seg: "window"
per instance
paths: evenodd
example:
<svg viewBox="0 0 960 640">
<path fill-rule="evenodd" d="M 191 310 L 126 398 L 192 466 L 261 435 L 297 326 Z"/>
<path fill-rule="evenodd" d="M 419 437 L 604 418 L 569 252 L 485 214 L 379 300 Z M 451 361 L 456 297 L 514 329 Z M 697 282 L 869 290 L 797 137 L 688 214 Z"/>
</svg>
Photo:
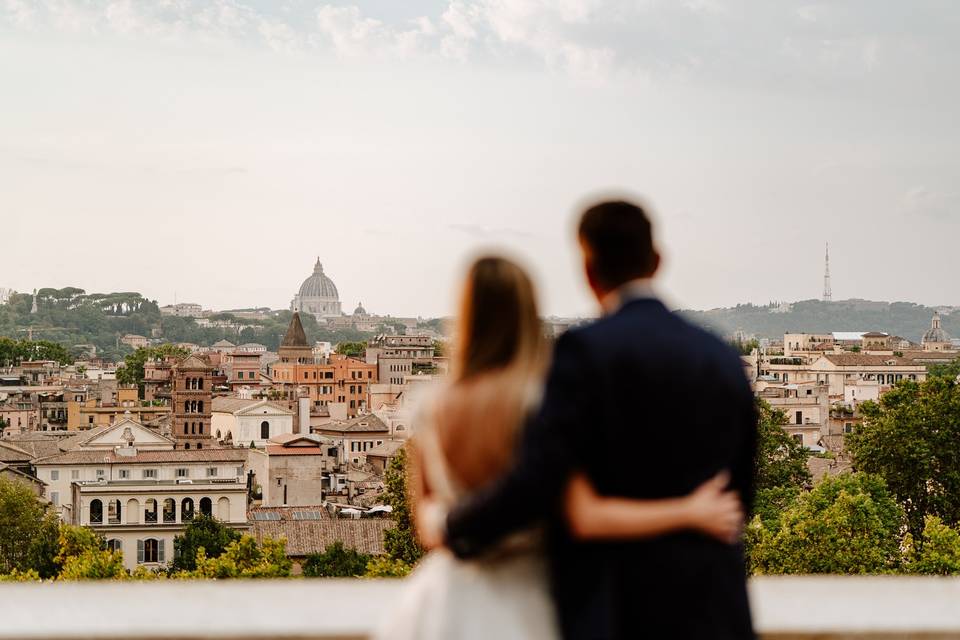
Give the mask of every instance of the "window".
<svg viewBox="0 0 960 640">
<path fill-rule="evenodd" d="M 793 436 L 792 436 L 795 441 L 801 445 L 803 445 L 803 438 L 802 434 L 793 434 Z"/>
<path fill-rule="evenodd" d="M 163 501 L 163 523 L 172 523 L 176 521 L 176 502 L 172 498 L 168 498 Z"/>
<path fill-rule="evenodd" d="M 144 519 L 145 523 L 157 523 L 158 508 L 156 500 L 151 498 L 147 500 L 145 504 Z"/>
<path fill-rule="evenodd" d="M 157 479 L 157 469 L 144 469 L 142 472 L 142 479 Z"/>
<path fill-rule="evenodd" d="M 122 469 L 118 471 L 119 480 L 120 479 L 129 479 L 130 472 L 126 469 Z"/>
<path fill-rule="evenodd" d="M 243 466 L 240 466 L 236 467 L 236 474 L 238 478 L 243 477 L 244 475 L 244 468 Z"/>
<path fill-rule="evenodd" d="M 206 468 L 206 476 L 209 477 L 216 477 L 217 475 L 217 469 L 216 467 Z"/>
<path fill-rule="evenodd" d="M 60 505 L 59 498 L 59 492 L 56 491 L 52 491 L 50 495 L 51 502 L 54 506 L 58 506 Z"/>
<path fill-rule="evenodd" d="M 105 477 L 105 470 L 103 469 L 97 469 L 96 472 L 96 476 L 99 481 Z"/>
<path fill-rule="evenodd" d="M 79 470 L 73 469 L 75 470 L 71 470 L 71 480 L 75 480 L 79 479 Z"/>
<path fill-rule="evenodd" d="M 184 521 L 188 521 L 193 519 L 195 510 L 193 498 L 184 498 L 181 503 L 181 519 Z"/>
<path fill-rule="evenodd" d="M 270 438 L 270 426 L 268 421 L 263 421 L 260 426 L 260 438 L 265 440 Z"/>
<path fill-rule="evenodd" d="M 59 470 L 51 470 L 50 477 L 52 481 L 56 481 L 59 480 Z"/>
<path fill-rule="evenodd" d="M 796 411 L 795 414 L 795 423 L 799 425 L 803 424 L 802 411 Z"/>
<path fill-rule="evenodd" d="M 103 507 L 102 502 L 98 499 L 93 499 L 90 504 L 90 518 L 89 520 L 91 524 L 102 524 L 103 520 Z"/>
<path fill-rule="evenodd" d="M 199 508 L 201 513 L 206 516 L 212 516 L 212 501 L 209 497 L 205 497 L 200 499 L 199 504 Z"/>
<path fill-rule="evenodd" d="M 189 476 L 189 469 L 187 468 L 180 468 L 176 469 L 176 477 L 179 478 L 188 478 Z"/>
<path fill-rule="evenodd" d="M 121 524 L 121 504 L 119 500 L 112 500 L 108 502 L 108 520 L 109 524 Z"/>
<path fill-rule="evenodd" d="M 106 543 L 107 550 L 114 552 L 122 552 L 122 544 L 121 540 L 117 539 L 109 539 Z"/>
<path fill-rule="evenodd" d="M 144 564 L 147 563 L 162 563 L 165 561 L 164 552 L 164 541 L 155 539 L 148 539 L 144 540 L 138 540 L 138 563 Z"/>
</svg>

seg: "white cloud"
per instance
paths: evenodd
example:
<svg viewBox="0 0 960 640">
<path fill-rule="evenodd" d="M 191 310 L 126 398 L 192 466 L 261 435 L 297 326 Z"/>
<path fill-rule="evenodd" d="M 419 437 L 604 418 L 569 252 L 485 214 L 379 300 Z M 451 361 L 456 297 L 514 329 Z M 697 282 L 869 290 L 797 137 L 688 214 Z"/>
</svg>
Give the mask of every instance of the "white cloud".
<svg viewBox="0 0 960 640">
<path fill-rule="evenodd" d="M 691 76 L 764 86 L 771 78 L 844 86 L 853 75 L 879 71 L 894 61 L 904 67 L 921 62 L 958 59 L 932 0 L 918 0 L 907 8 L 902 5 L 858 0 L 842 5 L 809 2 L 759 3 L 742 0 L 686 0 L 677 3 L 658 0 L 450 0 L 438 10 L 392 22 L 353 5 L 336 5 L 320 0 L 277 4 L 237 0 L 0 0 L 0 30 L 48 29 L 57 31 L 136 38 L 230 40 L 286 52 L 331 53 L 341 57 L 431 57 L 512 64 L 532 61 L 556 71 L 594 79 L 621 73 L 632 80 L 641 75 L 687 78 Z"/>
</svg>

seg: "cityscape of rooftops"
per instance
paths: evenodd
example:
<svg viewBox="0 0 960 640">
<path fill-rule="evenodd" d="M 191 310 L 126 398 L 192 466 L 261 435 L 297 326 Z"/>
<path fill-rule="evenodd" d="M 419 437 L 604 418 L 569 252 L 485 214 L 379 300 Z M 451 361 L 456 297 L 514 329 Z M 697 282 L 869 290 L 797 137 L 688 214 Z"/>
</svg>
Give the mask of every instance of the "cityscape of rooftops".
<svg viewBox="0 0 960 640">
<path fill-rule="evenodd" d="M 220 589 L 223 580 L 366 578 L 368 582 L 317 582 L 336 592 L 371 584 L 363 610 L 321 614 L 304 637 L 423 638 L 543 638 L 884 637 L 931 628 L 960 639 L 960 618 L 906 609 L 894 630 L 879 609 L 904 584 L 943 597 L 960 582 L 960 293 L 950 277 L 960 270 L 959 130 L 960 8 L 934 0 L 825 3 L 737 0 L 638 2 L 630 0 L 282 0 L 17 0 L 0 3 L 0 575 L 0 599 L 19 613 L 0 637 L 57 637 L 234 636 L 211 619 L 189 633 L 158 614 L 148 634 L 128 594 L 76 618 L 55 590 L 65 582 L 138 581 L 162 599 L 164 579 Z M 842 615 L 813 601 L 810 575 L 843 576 Z M 250 638 L 301 636 L 269 619 L 269 601 Z M 833 614 L 862 626 L 840 633 Z"/>
</svg>

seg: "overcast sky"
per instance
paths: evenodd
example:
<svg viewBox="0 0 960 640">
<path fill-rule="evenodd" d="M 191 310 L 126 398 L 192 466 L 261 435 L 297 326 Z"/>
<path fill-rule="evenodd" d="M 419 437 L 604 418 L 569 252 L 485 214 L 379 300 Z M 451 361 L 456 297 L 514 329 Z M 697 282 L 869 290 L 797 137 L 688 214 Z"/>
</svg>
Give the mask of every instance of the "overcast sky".
<svg viewBox="0 0 960 640">
<path fill-rule="evenodd" d="M 78 286 L 89 291 L 135 290 L 163 303 L 191 301 L 215 308 L 262 306 L 285 308 L 318 256 L 338 286 L 346 311 L 361 301 L 370 312 L 430 316 L 448 313 L 465 260 L 479 250 L 506 247 L 534 270 L 546 313 L 564 315 L 593 310 L 579 275 L 573 232 L 576 209 L 584 197 L 611 189 L 643 196 L 654 210 L 665 263 L 660 287 L 674 305 L 697 308 L 820 297 L 825 241 L 831 241 L 834 296 L 959 305 L 960 157 L 960 7 L 955 2 L 880 0 L 821 3 L 714 0 L 384 0 L 336 3 L 301 0 L 0 0 L 0 287 Z"/>
</svg>

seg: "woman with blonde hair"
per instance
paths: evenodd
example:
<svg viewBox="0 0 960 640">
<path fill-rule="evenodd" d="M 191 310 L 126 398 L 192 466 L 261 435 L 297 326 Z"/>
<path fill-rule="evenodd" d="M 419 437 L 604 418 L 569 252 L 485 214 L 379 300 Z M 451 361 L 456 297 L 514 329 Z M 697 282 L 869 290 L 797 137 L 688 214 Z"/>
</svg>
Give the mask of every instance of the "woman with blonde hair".
<svg viewBox="0 0 960 640">
<path fill-rule="evenodd" d="M 522 268 L 507 258 L 491 256 L 477 259 L 469 270 L 463 290 L 451 381 L 422 407 L 413 440 L 411 472 L 415 515 L 419 522 L 424 516 L 420 500 L 450 506 L 505 472 L 512 461 L 519 431 L 538 406 L 547 362 L 545 341 L 531 280 Z M 532 531 L 510 537 L 494 552 L 476 561 L 458 560 L 444 548 L 431 551 L 403 586 L 405 591 L 375 637 L 386 639 L 497 639 L 558 638 L 559 633 L 537 531 Z M 612 540 L 652 536 L 689 529 L 727 542 L 737 538 L 743 516 L 738 497 L 724 489 L 727 480 L 719 475 L 683 498 L 642 500 L 599 496 L 583 475 L 572 478 L 561 507 L 572 536 L 590 540 Z M 585 447 L 590 428 L 585 424 Z"/>
</svg>

